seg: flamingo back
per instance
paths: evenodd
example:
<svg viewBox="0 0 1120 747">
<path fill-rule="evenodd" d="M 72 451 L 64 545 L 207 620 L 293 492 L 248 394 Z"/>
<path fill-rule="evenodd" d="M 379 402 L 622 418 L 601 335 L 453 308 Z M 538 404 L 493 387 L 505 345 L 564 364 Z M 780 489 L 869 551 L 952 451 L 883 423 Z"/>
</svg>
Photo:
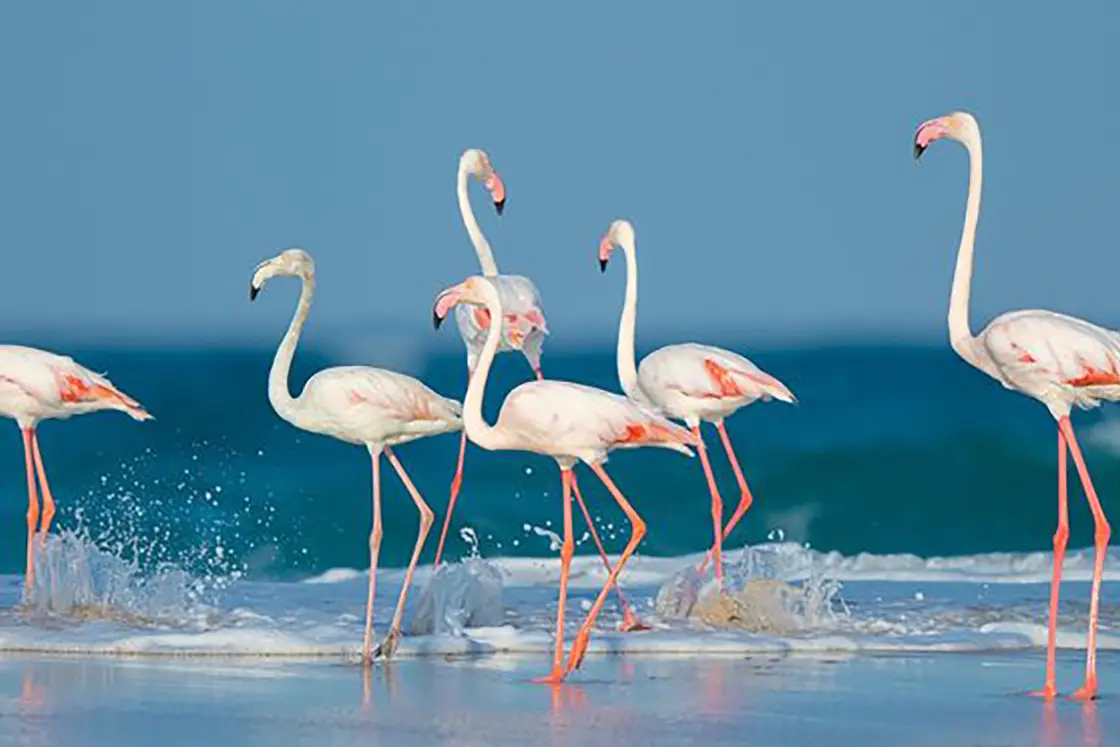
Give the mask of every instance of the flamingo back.
<svg viewBox="0 0 1120 747">
<path fill-rule="evenodd" d="M 668 345 L 651 353 L 642 360 L 638 368 L 638 382 L 643 394 L 657 407 L 672 416 L 688 420 L 721 418 L 756 400 L 773 398 L 789 403 L 797 401 L 791 391 L 776 378 L 766 373 L 745 357 L 721 348 L 694 343 Z"/>
<path fill-rule="evenodd" d="M 364 366 L 338 366 L 319 371 L 308 380 L 299 399 L 297 426 L 354 443 L 395 445 L 425 436 L 456 431 L 462 427 L 461 403 L 440 395 L 415 378 L 388 370 Z"/>
<path fill-rule="evenodd" d="M 971 361 L 995 377 L 1007 388 L 1020 391 L 1041 401 L 1059 416 L 1066 414 L 1073 405 L 1086 409 L 1098 406 L 1100 402 L 1120 400 L 1120 334 L 1078 318 L 1043 310 L 1026 310 L 1004 314 L 993 320 L 977 337 L 969 350 L 976 359 Z"/>
<path fill-rule="evenodd" d="M 594 463 L 605 461 L 606 454 L 613 449 L 652 446 L 667 448 L 691 455 L 689 447 L 696 443 L 692 433 L 622 396 L 584 385 L 557 381 L 532 381 L 520 385 L 510 392 L 502 406 L 496 426 L 510 441 L 510 446 L 556 457 L 571 457 Z"/>
<path fill-rule="evenodd" d="M 499 275 L 490 279 L 498 291 L 504 313 L 502 332 L 499 347 L 500 352 L 521 351 L 535 370 L 540 369 L 540 356 L 544 338 L 548 333 L 539 292 L 531 280 L 523 276 L 511 275 Z M 455 310 L 456 321 L 460 334 L 468 348 L 468 366 L 471 371 L 475 369 L 489 328 L 490 318 L 489 312 L 483 309 L 460 304 Z"/>
</svg>

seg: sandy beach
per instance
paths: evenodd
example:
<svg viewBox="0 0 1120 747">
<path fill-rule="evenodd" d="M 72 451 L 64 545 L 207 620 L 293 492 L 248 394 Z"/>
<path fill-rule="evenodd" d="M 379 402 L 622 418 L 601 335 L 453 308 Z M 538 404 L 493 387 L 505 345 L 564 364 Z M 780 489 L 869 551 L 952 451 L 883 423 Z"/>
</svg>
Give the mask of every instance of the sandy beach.
<svg viewBox="0 0 1120 747">
<path fill-rule="evenodd" d="M 1106 680 L 1103 699 L 1086 705 L 1065 700 L 1047 704 L 1020 691 L 1041 675 L 1041 658 L 1033 653 L 831 657 L 589 657 L 574 683 L 558 688 L 528 684 L 524 679 L 540 674 L 539 658 L 498 656 L 454 660 L 410 659 L 375 668 L 364 677 L 360 667 L 339 663 L 251 659 L 199 660 L 52 657 L 0 659 L 0 745 L 161 745 L 443 745 L 733 745 L 770 746 L 1053 747 L 1109 745 L 1108 730 L 1120 723 L 1113 679 Z M 1071 653 L 1059 657 L 1059 681 L 1068 689 L 1079 681 L 1082 655 Z M 1114 671 L 1120 658 L 1105 651 L 1100 664 L 1103 672 Z"/>
</svg>

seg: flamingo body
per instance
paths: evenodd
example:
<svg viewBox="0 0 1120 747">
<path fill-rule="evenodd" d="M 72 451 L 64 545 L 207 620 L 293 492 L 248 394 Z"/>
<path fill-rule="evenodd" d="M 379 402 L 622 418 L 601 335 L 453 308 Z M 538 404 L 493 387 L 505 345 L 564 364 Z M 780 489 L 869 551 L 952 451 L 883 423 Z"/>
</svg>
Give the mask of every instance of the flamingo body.
<svg viewBox="0 0 1120 747">
<path fill-rule="evenodd" d="M 461 405 L 456 401 L 443 397 L 413 377 L 383 369 L 364 366 L 338 366 L 319 371 L 309 379 L 297 400 L 298 406 L 292 423 L 303 429 L 358 445 L 379 444 L 394 446 L 419 438 L 457 431 L 461 428 Z"/>
<path fill-rule="evenodd" d="M 103 410 L 121 410 L 137 420 L 146 420 L 152 418 L 137 402 L 120 391 L 104 376 L 91 371 L 69 357 L 29 347 L 14 345 L 0 345 L 0 415 L 16 420 L 23 427 L 30 427 L 44 419 L 64 419 L 77 415 Z"/>
<path fill-rule="evenodd" d="M 521 384 L 509 393 L 500 410 L 495 427 L 503 433 L 506 448 L 516 448 L 564 460 L 579 460 L 589 464 L 602 464 L 613 449 L 652 446 L 673 449 L 692 456 L 687 444 L 693 443 L 692 435 L 685 429 L 619 395 L 576 383 L 556 381 L 532 381 Z"/>
<path fill-rule="evenodd" d="M 1018 391 L 1043 403 L 1058 417 L 1069 414 L 1072 408 L 1093 409 L 1103 401 L 1120 401 L 1120 334 L 1081 319 L 1045 310 L 1023 310 L 1001 314 L 973 339 L 964 341 L 962 356 L 996 379 L 1006 388 Z"/>
<path fill-rule="evenodd" d="M 498 275 L 490 279 L 502 298 L 503 316 L 498 352 L 521 351 L 534 371 L 540 371 L 541 346 L 548 332 L 539 292 L 533 282 L 527 277 L 516 275 Z M 476 369 L 481 351 L 491 322 L 489 312 L 483 309 L 460 306 L 455 309 L 456 324 L 467 349 L 468 371 L 472 372 Z"/>
<path fill-rule="evenodd" d="M 748 359 L 736 353 L 712 346 L 694 343 L 666 345 L 647 355 L 639 364 L 635 399 L 647 401 L 671 417 L 691 423 L 698 421 L 718 422 L 757 400 L 777 399 L 789 403 L 796 401 L 791 392 L 776 378 L 764 372 Z"/>
</svg>

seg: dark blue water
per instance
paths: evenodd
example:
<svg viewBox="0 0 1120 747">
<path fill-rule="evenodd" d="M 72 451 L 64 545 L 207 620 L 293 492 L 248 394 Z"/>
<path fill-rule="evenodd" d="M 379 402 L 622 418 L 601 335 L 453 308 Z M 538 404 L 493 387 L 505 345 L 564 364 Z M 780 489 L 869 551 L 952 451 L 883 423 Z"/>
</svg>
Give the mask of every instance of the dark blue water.
<svg viewBox="0 0 1120 747">
<path fill-rule="evenodd" d="M 753 349 L 723 340 L 790 385 L 801 404 L 756 403 L 727 423 L 757 501 L 731 544 L 761 541 L 777 529 L 793 540 L 840 552 L 951 554 L 1048 549 L 1055 522 L 1056 434 L 1046 409 L 984 377 L 942 346 L 829 347 L 798 350 Z M 243 568 L 256 577 L 289 578 L 338 566 L 366 567 L 371 508 L 369 463 L 365 450 L 297 430 L 275 416 L 264 393 L 271 349 L 100 350 L 69 347 L 65 350 L 93 369 L 107 370 L 115 382 L 156 414 L 156 422 L 138 423 L 112 412 L 44 424 L 40 439 L 64 526 L 77 526 L 143 563 L 176 562 L 197 570 Z M 466 477 L 454 527 L 472 526 L 484 555 L 548 555 L 548 540 L 524 527 L 559 523 L 558 475 L 552 461 L 524 453 L 487 453 L 469 446 Z M 650 525 L 642 553 L 672 555 L 701 550 L 711 541 L 708 499 L 699 463 L 671 452 L 648 450 L 615 454 L 608 467 Z M 26 498 L 19 430 L 11 423 L 0 440 L 2 507 L 0 573 L 22 570 Z M 457 445 L 456 435 L 401 446 L 397 452 L 441 521 Z M 391 471 L 386 469 L 383 565 L 404 565 L 415 535 L 417 512 Z M 553 345 L 546 351 L 545 375 L 616 389 L 613 349 L 567 350 Z M 458 350 L 421 356 L 409 371 L 445 395 L 462 398 L 467 376 Z M 1120 479 L 1120 459 L 1089 437 L 1104 417 L 1099 411 L 1078 416 L 1087 458 L 1106 504 Z M 492 419 L 504 393 L 529 375 L 523 360 L 503 355 L 498 361 L 486 407 Z M 584 472 L 581 484 L 604 526 L 625 521 L 592 474 Z M 303 347 L 293 370 L 294 392 L 315 369 L 340 363 L 376 362 L 376 349 L 365 360 L 336 361 Z M 738 491 L 713 430 L 708 438 L 729 514 Z M 1091 519 L 1075 488 L 1071 508 L 1073 546 L 1091 544 Z M 450 558 L 468 550 L 453 530 Z M 622 548 L 622 534 L 607 540 L 613 550 Z"/>
</svg>

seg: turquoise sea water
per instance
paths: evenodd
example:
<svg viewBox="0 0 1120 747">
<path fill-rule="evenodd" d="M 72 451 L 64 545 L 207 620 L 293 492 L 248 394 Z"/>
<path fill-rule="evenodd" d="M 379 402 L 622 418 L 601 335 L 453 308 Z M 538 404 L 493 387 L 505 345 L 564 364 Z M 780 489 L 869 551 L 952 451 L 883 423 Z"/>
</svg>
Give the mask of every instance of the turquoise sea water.
<svg viewBox="0 0 1120 747">
<path fill-rule="evenodd" d="M 943 555 L 1048 549 L 1055 522 L 1056 435 L 1046 410 L 973 371 L 944 346 L 846 346 L 766 350 L 722 340 L 717 343 L 742 351 L 793 389 L 801 404 L 755 403 L 727 423 L 757 502 L 730 542 L 736 545 L 781 537 L 827 551 Z M 264 394 L 271 349 L 84 349 L 71 346 L 64 350 L 91 368 L 108 371 L 114 382 L 146 405 L 158 420 L 139 424 L 113 412 L 43 424 L 40 440 L 59 508 L 58 525 L 87 531 L 101 545 L 146 564 L 171 562 L 195 572 L 247 571 L 254 578 L 289 580 L 335 567 L 366 567 L 370 511 L 369 460 L 364 450 L 300 431 L 277 418 Z M 559 479 L 553 462 L 530 454 L 490 453 L 469 446 L 465 482 L 448 548 L 452 559 L 470 550 L 456 530 L 473 528 L 483 556 L 550 555 L 549 538 L 533 530 L 559 524 Z M 710 540 L 707 494 L 698 462 L 671 452 L 648 450 L 615 454 L 607 467 L 647 521 L 650 531 L 639 552 L 648 555 L 677 555 L 702 549 Z M 26 497 L 19 432 L 13 423 L 0 432 L 1 574 L 22 571 Z M 458 436 L 444 436 L 403 446 L 397 452 L 441 521 L 454 462 Z M 416 532 L 417 513 L 391 471 L 386 469 L 383 566 L 404 566 Z M 612 348 L 546 350 L 545 375 L 617 390 Z M 1120 479 L 1120 452 L 1111 451 L 1109 413 L 1097 411 L 1076 419 L 1099 490 L 1106 502 Z M 462 354 L 457 350 L 420 355 L 409 372 L 447 396 L 461 398 L 467 381 Z M 611 551 L 622 549 L 624 518 L 589 472 L 581 482 Z M 523 359 L 500 356 L 485 409 L 492 418 L 503 393 L 530 375 Z M 375 348 L 364 359 L 333 360 L 309 347 L 297 353 L 292 390 L 320 367 L 344 363 L 378 363 Z M 739 496 L 713 431 L 707 432 L 728 515 Z M 1073 488 L 1071 547 L 1091 545 L 1092 519 Z M 433 537 L 423 558 L 429 563 L 436 547 Z"/>
</svg>

